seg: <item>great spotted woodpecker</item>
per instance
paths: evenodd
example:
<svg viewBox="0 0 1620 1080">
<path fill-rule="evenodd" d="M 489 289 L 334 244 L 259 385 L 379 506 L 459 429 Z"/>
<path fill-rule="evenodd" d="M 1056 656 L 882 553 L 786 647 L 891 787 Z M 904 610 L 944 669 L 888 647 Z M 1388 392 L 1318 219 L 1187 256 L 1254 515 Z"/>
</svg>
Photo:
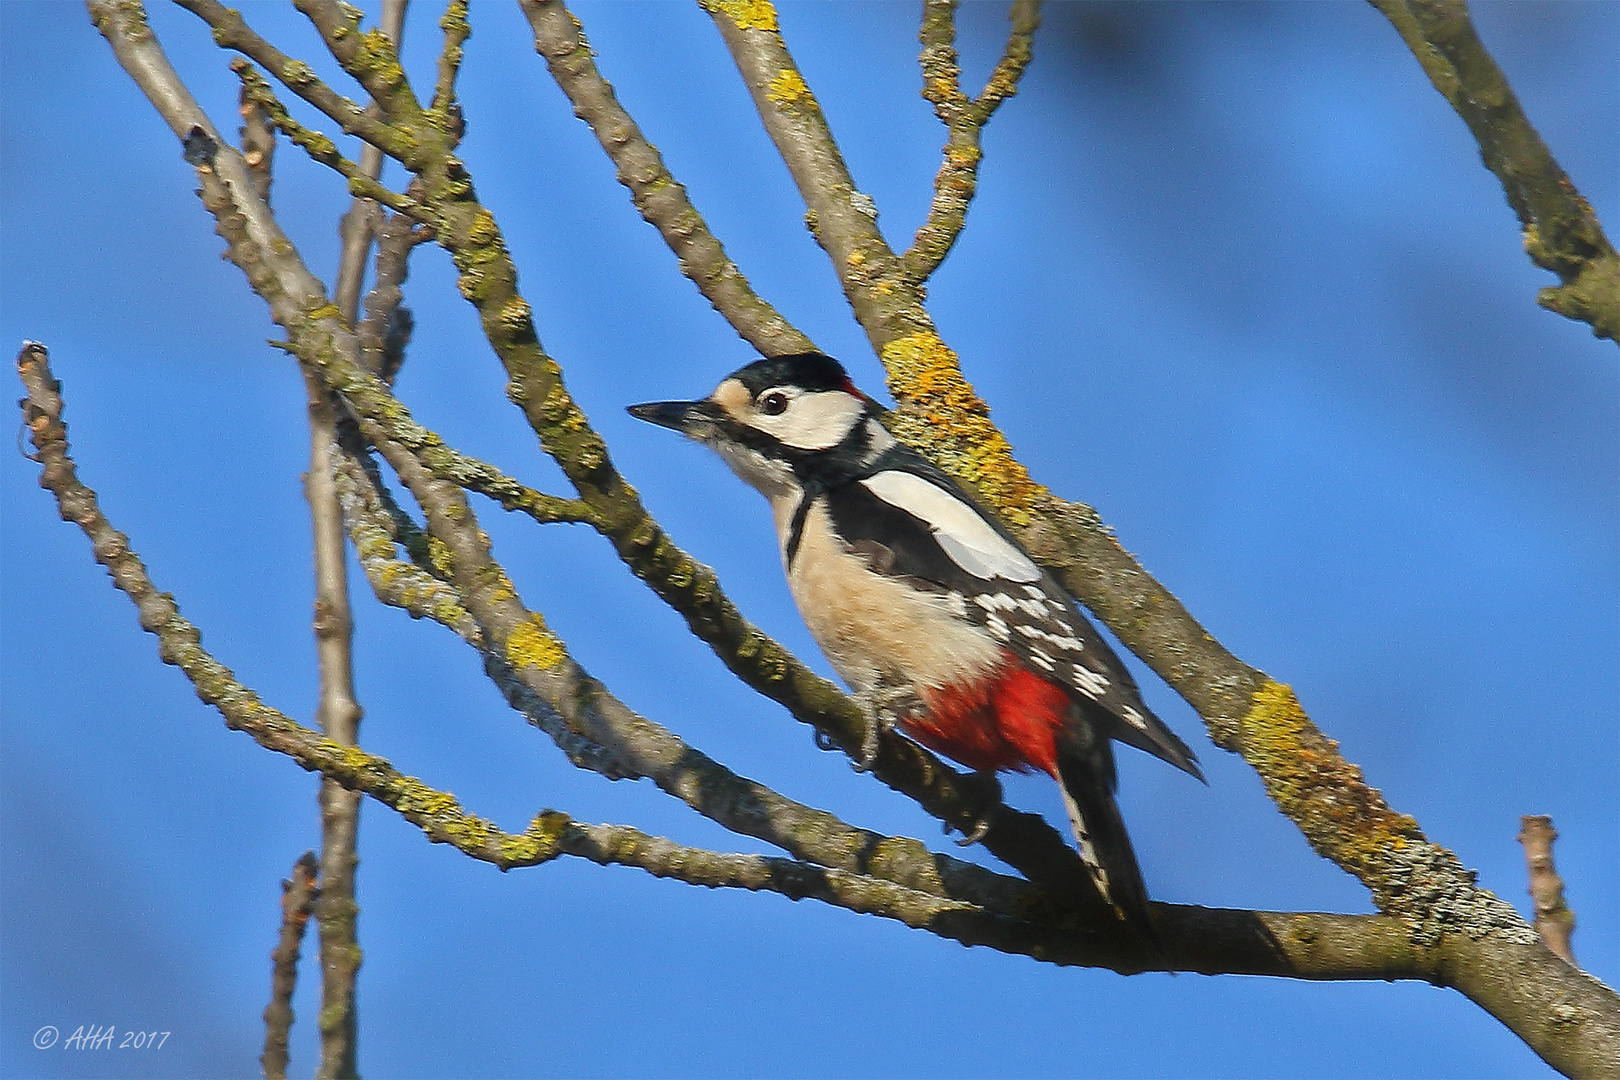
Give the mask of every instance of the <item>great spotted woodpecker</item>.
<svg viewBox="0 0 1620 1080">
<path fill-rule="evenodd" d="M 790 589 L 813 637 L 870 715 L 864 765 L 876 757 L 879 728 L 895 725 L 919 742 L 977 771 L 1042 770 L 1057 779 L 1088 874 L 1105 902 L 1127 923 L 1148 928 L 1145 886 L 1114 796 L 1116 774 L 1111 739 L 1138 747 L 1202 779 L 1194 754 L 1144 705 L 1133 678 L 1063 589 L 945 473 L 884 429 L 876 402 L 856 389 L 837 360 L 810 353 L 759 360 L 726 377 L 707 399 L 631 405 L 630 413 L 710 446 L 770 503 Z"/>
</svg>

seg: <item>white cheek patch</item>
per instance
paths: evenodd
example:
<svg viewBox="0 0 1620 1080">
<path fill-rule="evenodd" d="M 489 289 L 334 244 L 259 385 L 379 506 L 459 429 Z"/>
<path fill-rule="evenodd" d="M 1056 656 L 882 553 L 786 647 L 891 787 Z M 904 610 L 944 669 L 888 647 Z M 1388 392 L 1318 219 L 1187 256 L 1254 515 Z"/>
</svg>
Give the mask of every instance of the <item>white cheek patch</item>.
<svg viewBox="0 0 1620 1080">
<path fill-rule="evenodd" d="M 785 445 L 799 450 L 814 451 L 828 449 L 841 442 L 865 413 L 864 403 L 842 391 L 822 391 L 798 394 L 792 397 L 786 411 L 776 416 L 759 413 L 748 422 L 773 436 Z M 772 392 L 789 394 L 793 392 L 784 388 Z"/>
<path fill-rule="evenodd" d="M 859 481 L 881 499 L 906 511 L 929 525 L 945 553 L 964 570 L 985 581 L 999 578 L 1019 582 L 1039 581 L 1043 573 L 1029 558 L 995 531 L 973 508 L 939 487 L 916 475 L 898 470 L 887 470 Z"/>
</svg>

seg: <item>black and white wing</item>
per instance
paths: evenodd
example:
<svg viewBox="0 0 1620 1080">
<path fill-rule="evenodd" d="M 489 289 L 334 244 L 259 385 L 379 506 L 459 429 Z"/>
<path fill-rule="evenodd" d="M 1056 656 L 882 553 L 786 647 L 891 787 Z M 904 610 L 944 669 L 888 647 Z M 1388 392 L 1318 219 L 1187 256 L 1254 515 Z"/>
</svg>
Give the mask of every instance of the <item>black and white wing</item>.
<svg viewBox="0 0 1620 1080">
<path fill-rule="evenodd" d="M 1109 737 L 1137 747 L 1202 778 L 1192 751 L 1144 705 L 1134 679 L 1106 642 L 1079 611 L 1071 597 L 990 517 L 981 511 L 949 477 L 910 449 L 898 444 L 883 453 L 859 477 L 824 492 L 835 529 L 852 546 L 868 555 L 875 570 L 960 598 L 964 615 L 1036 672 L 1068 690 Z"/>
</svg>

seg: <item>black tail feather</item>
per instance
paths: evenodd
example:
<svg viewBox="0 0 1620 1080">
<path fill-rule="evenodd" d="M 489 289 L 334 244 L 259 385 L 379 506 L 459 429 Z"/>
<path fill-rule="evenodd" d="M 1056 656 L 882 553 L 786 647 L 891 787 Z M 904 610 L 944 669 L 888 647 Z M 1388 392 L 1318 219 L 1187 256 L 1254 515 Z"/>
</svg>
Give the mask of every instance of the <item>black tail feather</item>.
<svg viewBox="0 0 1620 1080">
<path fill-rule="evenodd" d="M 1084 721 L 1057 744 L 1058 779 L 1082 859 L 1099 893 L 1120 919 L 1149 940 L 1154 940 L 1145 885 L 1122 817 L 1114 796 L 1116 777 L 1110 741 Z"/>
</svg>

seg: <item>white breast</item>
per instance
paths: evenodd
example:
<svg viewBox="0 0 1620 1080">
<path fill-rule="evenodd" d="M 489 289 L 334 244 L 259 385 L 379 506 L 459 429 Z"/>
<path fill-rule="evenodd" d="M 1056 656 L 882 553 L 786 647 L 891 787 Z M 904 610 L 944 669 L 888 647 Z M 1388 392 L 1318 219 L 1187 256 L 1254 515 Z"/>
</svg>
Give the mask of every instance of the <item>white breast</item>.
<svg viewBox="0 0 1620 1080">
<path fill-rule="evenodd" d="M 790 588 L 806 625 L 838 674 L 857 691 L 870 689 L 881 675 L 889 683 L 901 685 L 908 680 L 920 688 L 941 688 L 989 671 L 1001 661 L 1001 649 L 987 634 L 960 619 L 961 596 L 920 592 L 902 581 L 873 573 L 864 555 L 851 551 L 832 531 L 825 506 L 818 501 L 808 513 L 795 559 L 788 575 Z M 797 499 L 772 500 L 779 536 L 785 536 Z"/>
</svg>

